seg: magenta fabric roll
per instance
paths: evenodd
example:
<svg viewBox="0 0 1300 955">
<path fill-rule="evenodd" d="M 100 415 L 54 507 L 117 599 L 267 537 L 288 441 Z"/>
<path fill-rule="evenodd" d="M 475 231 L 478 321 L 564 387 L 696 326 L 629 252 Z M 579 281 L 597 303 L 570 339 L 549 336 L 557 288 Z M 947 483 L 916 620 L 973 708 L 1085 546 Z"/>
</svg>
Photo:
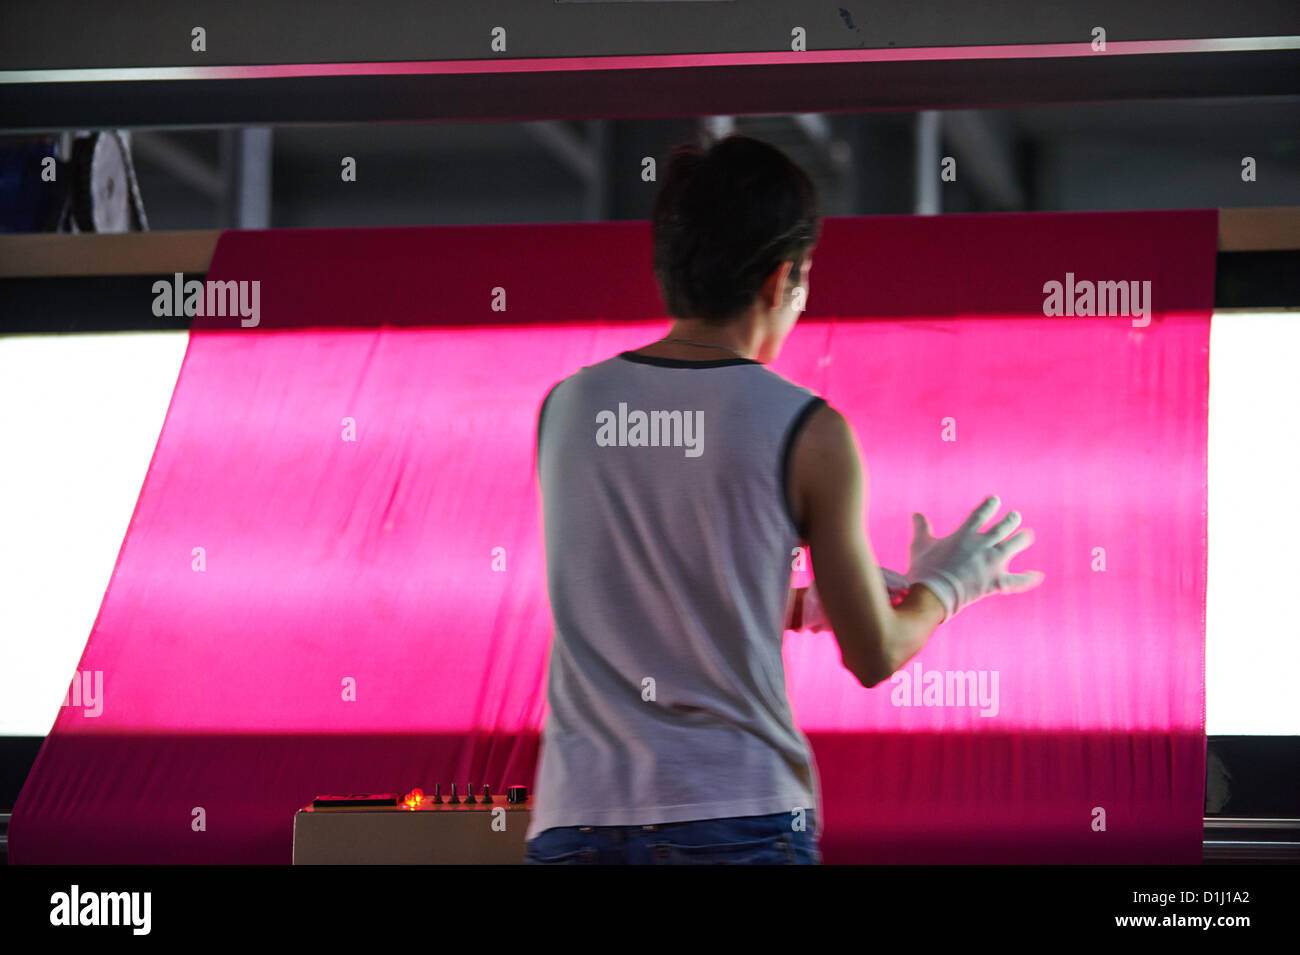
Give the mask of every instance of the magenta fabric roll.
<svg viewBox="0 0 1300 955">
<path fill-rule="evenodd" d="M 98 714 L 70 692 L 14 810 L 9 843 L 13 863 L 289 863 L 293 813 L 317 794 L 532 782 L 542 721 L 550 634 L 535 466 L 535 415 L 549 386 L 577 368 L 662 335 L 666 325 L 651 275 L 647 222 L 529 226 L 225 232 L 207 279 L 260 284 L 257 325 L 229 316 L 197 316 L 171 405 L 107 592 L 78 668 L 79 682 L 103 681 Z M 785 655 L 795 719 L 813 742 L 823 786 L 827 862 L 1199 862 L 1204 784 L 1204 636 L 1208 356 L 1217 220 L 1214 210 L 828 219 L 816 254 L 808 310 L 773 369 L 821 394 L 853 421 L 869 473 L 869 534 L 881 563 L 904 571 L 914 509 L 945 535 L 989 492 L 1022 512 L 1038 541 L 1011 568 L 1045 570 L 1047 582 L 1030 594 L 985 599 L 944 626 L 894 680 L 864 691 L 843 668 L 831 634 L 787 634 Z M 1149 282 L 1150 316 L 1044 315 L 1047 282 L 1078 291 L 1084 282 Z"/>
</svg>

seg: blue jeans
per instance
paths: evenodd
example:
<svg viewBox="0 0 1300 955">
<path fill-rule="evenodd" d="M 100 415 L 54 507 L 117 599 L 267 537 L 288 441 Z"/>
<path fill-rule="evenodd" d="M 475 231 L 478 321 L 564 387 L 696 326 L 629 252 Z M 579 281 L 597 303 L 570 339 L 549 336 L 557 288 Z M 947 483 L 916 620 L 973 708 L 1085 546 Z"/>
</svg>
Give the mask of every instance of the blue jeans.
<svg viewBox="0 0 1300 955">
<path fill-rule="evenodd" d="M 814 812 L 806 811 L 806 831 L 793 831 L 791 813 L 714 819 L 652 825 L 559 827 L 545 830 L 527 842 L 526 864 L 606 865 L 685 864 L 789 864 L 818 865 L 822 857 L 816 841 Z"/>
</svg>

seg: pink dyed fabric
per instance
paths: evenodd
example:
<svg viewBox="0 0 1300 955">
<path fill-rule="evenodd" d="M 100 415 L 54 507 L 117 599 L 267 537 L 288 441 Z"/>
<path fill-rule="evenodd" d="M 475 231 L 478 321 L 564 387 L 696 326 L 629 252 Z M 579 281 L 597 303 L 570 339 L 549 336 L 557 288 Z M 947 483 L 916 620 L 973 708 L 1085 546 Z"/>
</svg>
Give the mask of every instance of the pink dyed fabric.
<svg viewBox="0 0 1300 955">
<path fill-rule="evenodd" d="M 531 783 L 542 719 L 549 631 L 534 463 L 535 414 L 549 385 L 575 369 L 663 334 L 662 309 L 651 279 L 647 223 L 232 233 L 222 235 L 208 279 L 260 282 L 260 325 L 244 329 L 237 318 L 198 317 L 158 445 L 79 672 L 103 674 L 103 713 L 64 706 L 14 810 L 10 850 L 13 863 L 289 863 L 293 813 L 318 793 Z M 1023 512 L 1038 541 L 1012 568 L 1045 570 L 1047 582 L 1033 594 L 987 599 L 943 627 L 905 672 L 919 687 L 890 683 L 866 692 L 842 669 L 830 634 L 787 634 L 785 655 L 795 717 L 813 742 L 824 788 L 827 862 L 1199 862 L 1204 780 L 1204 630 L 1209 312 L 1213 301 L 1216 213 L 1208 211 L 828 219 L 816 255 L 808 311 L 774 369 L 818 391 L 854 422 L 869 472 L 869 533 L 881 562 L 904 571 L 913 509 L 945 534 L 988 492 Z M 1145 328 L 1124 317 L 1043 317 L 1044 284 L 1045 281 L 1150 280 L 1154 314 Z M 966 672 L 986 691 L 985 705 L 960 704 L 945 688 Z M 938 674 L 946 692 L 926 699 L 927 673 Z"/>
</svg>

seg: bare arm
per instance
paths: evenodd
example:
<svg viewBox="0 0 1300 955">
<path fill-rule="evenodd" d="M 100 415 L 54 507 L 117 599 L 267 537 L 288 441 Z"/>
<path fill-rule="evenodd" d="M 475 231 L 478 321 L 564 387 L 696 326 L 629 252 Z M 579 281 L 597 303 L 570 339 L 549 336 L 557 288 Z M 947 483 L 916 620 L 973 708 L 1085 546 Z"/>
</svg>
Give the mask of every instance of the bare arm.
<svg viewBox="0 0 1300 955">
<path fill-rule="evenodd" d="M 804 587 L 793 587 L 789 590 L 785 615 L 785 630 L 820 632 L 832 629 L 820 600 L 815 581 Z M 881 571 L 891 606 L 897 608 L 906 597 L 912 586 L 904 575 L 882 566 Z"/>
<path fill-rule="evenodd" d="M 820 632 L 832 630 L 814 582 L 805 587 L 792 587 L 788 593 L 785 615 L 785 630 Z M 888 568 L 880 567 L 891 606 L 896 608 L 904 600 L 912 586 L 906 576 Z"/>
<path fill-rule="evenodd" d="M 796 517 L 805 526 L 816 576 L 816 595 L 840 647 L 842 660 L 863 686 L 872 687 L 885 680 L 921 650 L 944 616 L 942 602 L 925 585 L 914 585 L 897 608 L 891 606 L 882 574 L 865 534 L 866 511 L 864 470 L 854 435 L 846 419 L 827 405 L 812 414 L 796 441 L 790 473 L 791 498 Z"/>
</svg>

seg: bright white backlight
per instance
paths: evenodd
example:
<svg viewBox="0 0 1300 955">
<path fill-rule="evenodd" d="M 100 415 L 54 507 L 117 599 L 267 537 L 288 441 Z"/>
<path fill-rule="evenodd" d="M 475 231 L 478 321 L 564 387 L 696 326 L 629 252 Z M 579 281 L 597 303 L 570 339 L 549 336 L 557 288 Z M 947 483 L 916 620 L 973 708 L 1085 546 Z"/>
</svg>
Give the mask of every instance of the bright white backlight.
<svg viewBox="0 0 1300 955">
<path fill-rule="evenodd" d="M 188 340 L 188 331 L 170 332 L 0 336 L 0 407 L 5 409 L 5 432 L 0 464 L 0 735 L 46 736 L 52 726 L 97 616 L 163 423 Z"/>
<path fill-rule="evenodd" d="M 1293 607 L 1299 591 L 1297 546 L 1300 542 L 1300 497 L 1295 493 L 1300 447 L 1296 416 L 1300 409 L 1300 377 L 1296 371 L 1296 356 L 1300 354 L 1300 312 L 1216 313 L 1211 325 L 1208 480 L 1208 570 L 1206 671 L 1207 735 L 1300 735 L 1300 700 L 1294 683 L 1300 664 L 1300 618 Z"/>
</svg>

